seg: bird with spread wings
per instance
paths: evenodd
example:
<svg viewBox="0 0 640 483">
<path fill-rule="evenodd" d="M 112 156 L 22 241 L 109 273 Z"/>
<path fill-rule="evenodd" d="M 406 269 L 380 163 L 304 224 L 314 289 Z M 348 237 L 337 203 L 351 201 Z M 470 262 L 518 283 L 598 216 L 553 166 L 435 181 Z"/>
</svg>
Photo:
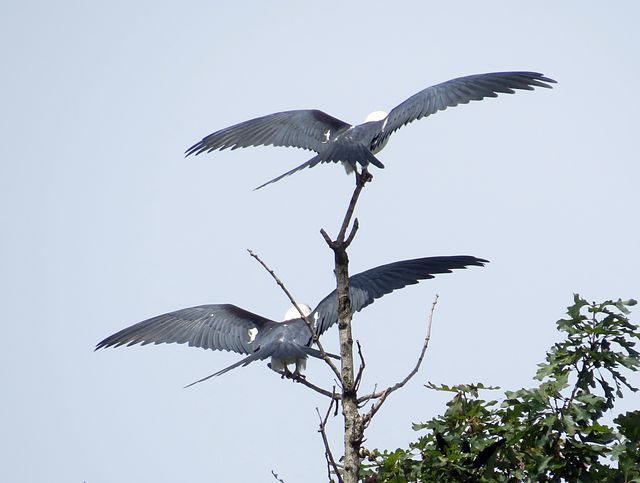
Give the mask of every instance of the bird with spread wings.
<svg viewBox="0 0 640 483">
<path fill-rule="evenodd" d="M 321 352 L 313 347 L 313 335 L 307 323 L 295 308 L 289 310 L 283 322 L 277 322 L 230 304 L 209 304 L 179 310 L 145 320 L 122 330 L 106 338 L 97 344 L 96 349 L 111 347 L 168 343 L 186 344 L 205 349 L 232 351 L 247 356 L 237 362 L 197 382 L 220 375 L 240 366 L 245 366 L 255 361 L 271 358 L 270 367 L 277 372 L 289 373 L 288 364 L 295 364 L 294 374 L 299 375 L 305 367 L 308 356 L 322 358 Z M 439 256 L 400 261 L 380 266 L 349 277 L 351 308 L 352 314 L 358 312 L 379 298 L 393 291 L 435 276 L 471 266 L 484 266 L 487 260 L 470 256 Z M 313 311 L 306 306 L 298 305 L 318 337 L 338 321 L 337 294 L 335 289 L 319 302 Z"/>
<path fill-rule="evenodd" d="M 341 162 L 349 173 L 355 170 L 358 164 L 365 167 L 371 164 L 379 168 L 385 167 L 375 156 L 386 144 L 390 135 L 407 124 L 448 108 L 502 94 L 513 94 L 517 90 L 532 90 L 536 87 L 549 88 L 555 81 L 538 72 L 516 71 L 479 74 L 456 78 L 427 88 L 410 97 L 387 113 L 382 111 L 373 112 L 360 125 L 351 125 L 319 110 L 296 110 L 280 112 L 249 120 L 217 131 L 205 137 L 186 151 L 187 156 L 218 150 L 243 148 L 253 146 L 270 145 L 284 147 L 293 147 L 314 151 L 316 155 L 304 163 L 256 188 L 261 188 L 307 167 L 313 167 L 320 163 Z"/>
</svg>

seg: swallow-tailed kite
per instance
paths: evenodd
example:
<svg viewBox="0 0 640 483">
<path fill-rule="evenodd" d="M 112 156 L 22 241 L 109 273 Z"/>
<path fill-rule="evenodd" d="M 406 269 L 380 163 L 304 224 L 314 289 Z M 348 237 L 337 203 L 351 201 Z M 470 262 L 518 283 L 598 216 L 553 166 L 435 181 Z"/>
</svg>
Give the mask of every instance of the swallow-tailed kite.
<svg viewBox="0 0 640 483">
<path fill-rule="evenodd" d="M 295 374 L 305 369 L 307 356 L 322 358 L 320 351 L 312 347 L 312 334 L 294 306 L 290 309 L 283 322 L 276 322 L 230 304 L 214 304 L 186 308 L 148 319 L 117 332 L 97 344 L 96 349 L 109 347 L 168 343 L 186 343 L 190 346 L 207 349 L 233 351 L 247 356 L 234 364 L 217 372 L 212 376 L 218 376 L 240 366 L 245 366 L 254 361 L 271 358 L 270 368 L 280 373 L 288 372 L 288 364 L 295 364 Z M 350 277 L 350 297 L 352 314 L 359 311 L 384 295 L 422 280 L 434 278 L 436 274 L 449 273 L 455 269 L 463 269 L 469 266 L 484 266 L 487 260 L 469 256 L 440 256 L 401 261 L 379 266 Z M 299 306 L 319 336 L 338 321 L 336 289 L 321 301 L 313 311 L 308 307 Z"/>
<path fill-rule="evenodd" d="M 319 110 L 295 110 L 275 113 L 236 124 L 208 135 L 185 152 L 187 156 L 212 151 L 266 145 L 294 147 L 312 151 L 318 154 L 299 166 L 261 185 L 257 189 L 279 180 L 304 168 L 315 166 L 320 163 L 342 162 L 348 174 L 356 169 L 357 163 L 363 166 L 374 165 L 379 168 L 385 167 L 375 156 L 386 144 L 390 135 L 404 125 L 447 108 L 490 97 L 496 97 L 500 93 L 514 94 L 514 89 L 532 90 L 536 87 L 550 88 L 556 81 L 536 72 L 495 72 L 456 78 L 427 88 L 410 97 L 389 112 L 377 111 L 370 114 L 363 124 L 351 125 Z"/>
</svg>

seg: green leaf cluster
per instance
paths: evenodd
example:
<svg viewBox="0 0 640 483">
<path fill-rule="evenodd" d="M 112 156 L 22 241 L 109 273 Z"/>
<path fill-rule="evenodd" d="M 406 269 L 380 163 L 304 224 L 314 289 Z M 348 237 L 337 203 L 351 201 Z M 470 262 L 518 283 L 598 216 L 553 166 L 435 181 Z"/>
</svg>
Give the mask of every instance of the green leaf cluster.
<svg viewBox="0 0 640 483">
<path fill-rule="evenodd" d="M 361 478 L 367 482 L 412 482 L 449 481 L 472 482 L 560 481 L 599 482 L 640 482 L 640 410 L 623 413 L 613 420 L 615 426 L 603 422 L 605 414 L 614 409 L 615 398 L 621 398 L 626 391 L 638 391 L 627 380 L 626 374 L 640 368 L 640 354 L 634 348 L 640 337 L 639 328 L 628 319 L 629 307 L 636 304 L 635 300 L 589 303 L 576 294 L 566 317 L 557 322 L 557 328 L 565 337 L 548 351 L 535 376 L 538 385 L 534 388 L 506 391 L 500 400 L 483 400 L 479 394 L 480 390 L 495 390 L 499 388 L 473 384 L 452 386 L 428 384 L 427 388 L 454 393 L 443 415 L 412 427 L 422 435 L 407 448 L 393 451 L 363 450 L 364 463 Z"/>
</svg>

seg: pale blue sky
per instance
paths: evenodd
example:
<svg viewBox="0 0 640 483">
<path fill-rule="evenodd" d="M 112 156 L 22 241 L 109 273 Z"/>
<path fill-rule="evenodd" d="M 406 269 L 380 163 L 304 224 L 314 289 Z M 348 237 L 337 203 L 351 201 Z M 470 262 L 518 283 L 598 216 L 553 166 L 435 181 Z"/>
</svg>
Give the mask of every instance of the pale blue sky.
<svg viewBox="0 0 640 483">
<path fill-rule="evenodd" d="M 423 389 L 422 383 L 482 382 L 510 389 L 528 385 L 547 348 L 558 338 L 554 324 L 577 291 L 589 299 L 639 296 L 638 155 L 639 6 L 634 2 L 539 2 L 520 6 L 504 1 L 452 3 L 406 2 L 234 2 L 222 7 L 216 2 L 6 2 L 0 24 L 2 58 L 0 198 L 2 291 L 5 314 L 0 369 L 3 382 L 0 480 L 13 482 L 272 481 L 272 469 L 288 482 L 326 480 L 315 406 L 326 407 L 322 397 L 280 378 L 259 362 L 186 390 L 182 386 L 232 363 L 239 356 L 166 345 L 92 352 L 97 342 L 114 331 L 156 314 L 203 303 L 233 303 L 278 320 L 289 306 L 286 298 L 244 249 L 257 251 L 301 300 L 314 305 L 333 288 L 332 256 L 318 232 L 321 227 L 335 234 L 354 183 L 337 165 L 315 167 L 254 193 L 250 189 L 310 158 L 308 151 L 256 148 L 183 159 L 183 151 L 206 134 L 236 122 L 280 110 L 316 107 L 348 122 L 361 122 L 371 110 L 389 109 L 424 87 L 461 75 L 504 70 L 535 70 L 559 80 L 555 89 L 520 93 L 452 109 L 401 129 L 379 155 L 387 169 L 376 171 L 357 208 L 361 229 L 351 251 L 352 273 L 395 260 L 432 255 L 471 254 L 491 260 L 490 266 L 439 277 L 385 297 L 355 318 L 354 330 L 367 356 L 366 388 L 395 382 L 411 369 L 421 345 L 427 311 L 436 292 L 440 295 L 430 348 L 422 372 L 383 408 L 368 433 L 367 447 L 395 448 L 415 437 L 410 425 L 443 411 L 443 396 Z M 328 386 L 332 376 L 321 363 L 309 363 L 309 379 Z M 340 418 L 331 423 L 331 437 L 339 454 Z M 639 397 L 625 399 L 620 408 L 638 408 Z M 324 337 L 326 346 L 336 349 L 334 330 Z"/>
</svg>

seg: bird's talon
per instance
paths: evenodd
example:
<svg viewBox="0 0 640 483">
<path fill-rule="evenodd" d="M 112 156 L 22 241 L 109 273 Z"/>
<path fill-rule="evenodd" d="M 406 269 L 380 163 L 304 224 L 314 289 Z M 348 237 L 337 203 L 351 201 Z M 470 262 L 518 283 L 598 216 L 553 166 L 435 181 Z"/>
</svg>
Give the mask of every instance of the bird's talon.
<svg viewBox="0 0 640 483">
<path fill-rule="evenodd" d="M 363 185 L 367 183 L 368 182 L 372 181 L 373 177 L 371 173 L 367 171 L 363 168 L 364 169 L 360 172 L 356 172 L 356 179 L 358 183 Z"/>
</svg>

